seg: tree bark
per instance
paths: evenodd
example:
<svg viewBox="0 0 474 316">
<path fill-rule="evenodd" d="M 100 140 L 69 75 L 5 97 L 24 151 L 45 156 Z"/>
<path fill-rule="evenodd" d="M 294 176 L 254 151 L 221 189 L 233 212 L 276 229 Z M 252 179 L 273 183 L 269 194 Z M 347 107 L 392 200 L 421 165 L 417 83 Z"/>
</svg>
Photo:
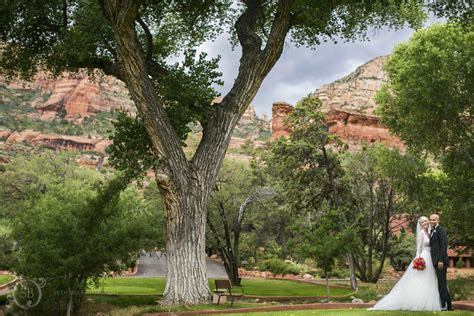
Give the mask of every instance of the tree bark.
<svg viewBox="0 0 474 316">
<path fill-rule="evenodd" d="M 170 305 L 208 303 L 210 295 L 207 279 L 205 261 L 205 248 L 206 208 L 203 204 L 207 205 L 207 201 L 201 199 L 207 194 L 202 191 L 206 184 L 201 184 L 196 181 L 191 181 L 186 189 L 177 193 L 170 190 L 162 190 L 165 197 L 166 211 L 167 235 L 166 246 L 167 280 L 162 303 Z"/>
</svg>

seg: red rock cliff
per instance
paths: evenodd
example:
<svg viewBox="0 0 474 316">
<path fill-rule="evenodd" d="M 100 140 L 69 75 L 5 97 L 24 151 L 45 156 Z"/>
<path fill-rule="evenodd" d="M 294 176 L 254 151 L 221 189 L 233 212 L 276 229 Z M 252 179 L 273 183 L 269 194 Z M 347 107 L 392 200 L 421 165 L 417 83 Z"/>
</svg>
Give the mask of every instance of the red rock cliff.
<svg viewBox="0 0 474 316">
<path fill-rule="evenodd" d="M 86 116 L 92 116 L 101 111 L 105 112 L 109 112 L 116 109 L 123 108 L 134 112 L 135 108 L 124 83 L 111 76 L 102 75 L 99 71 L 94 71 L 93 76 L 89 76 L 84 69 L 76 73 L 63 72 L 58 78 L 54 78 L 46 73 L 39 73 L 33 78 L 31 82 L 25 82 L 18 80 L 7 82 L 4 77 L 0 76 L 0 83 L 11 89 L 34 90 L 38 89 L 41 90 L 41 97 L 34 101 L 34 107 L 39 111 L 41 120 L 52 120 L 63 112 L 66 119 L 75 119 L 78 123 Z"/>
<path fill-rule="evenodd" d="M 283 102 L 274 102 L 272 108 L 272 139 L 276 139 L 280 137 L 289 135 L 290 131 L 288 127 L 286 127 L 284 123 L 284 119 L 290 114 L 293 108 L 289 103 Z"/>
<path fill-rule="evenodd" d="M 376 106 L 374 99 L 375 94 L 386 79 L 383 69 L 383 63 L 387 57 L 378 57 L 359 67 L 352 73 L 345 77 L 330 84 L 324 85 L 317 89 L 313 95 L 319 98 L 322 103 L 322 109 L 325 114 L 330 133 L 337 135 L 352 148 L 364 142 L 370 143 L 379 142 L 392 146 L 402 148 L 403 144 L 398 138 L 390 134 L 388 129 L 380 124 L 379 117 L 372 114 Z M 273 103 L 272 114 L 272 135 L 273 139 L 288 135 L 291 131 L 282 124 L 284 118 L 292 111 L 293 107 L 287 103 L 281 102 Z"/>
</svg>

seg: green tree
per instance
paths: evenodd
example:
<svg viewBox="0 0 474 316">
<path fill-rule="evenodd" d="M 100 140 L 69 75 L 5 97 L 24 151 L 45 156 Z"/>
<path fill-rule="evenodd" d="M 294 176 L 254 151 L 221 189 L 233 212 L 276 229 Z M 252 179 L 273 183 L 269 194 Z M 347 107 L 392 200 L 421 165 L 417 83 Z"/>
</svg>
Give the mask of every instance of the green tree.
<svg viewBox="0 0 474 316">
<path fill-rule="evenodd" d="M 18 192 L 29 193 L 28 197 L 23 195 L 21 205 L 16 201 L 5 201 L 19 207 L 9 221 L 11 236 L 17 245 L 12 254 L 16 259 L 13 263 L 13 271 L 22 278 L 30 280 L 40 278 L 46 281 L 40 305 L 25 311 L 33 315 L 78 315 L 87 285 L 98 280 L 109 272 L 121 272 L 134 261 L 139 250 L 154 244 L 158 228 L 154 222 L 156 217 L 155 210 L 149 207 L 136 188 L 130 187 L 125 190 L 129 184 L 129 178 L 119 174 L 106 178 L 93 171 L 78 167 L 69 159 L 70 155 L 54 155 L 49 152 L 37 157 L 31 157 L 27 160 L 21 157 L 13 160 L 7 167 L 7 182 L 11 186 L 3 189 L 10 190 L 12 184 Z M 42 170 L 34 168 L 44 161 L 54 162 Z M 58 177 L 61 173 L 65 177 Z"/>
<path fill-rule="evenodd" d="M 345 223 L 345 216 L 344 211 L 340 210 L 327 209 L 317 217 L 312 219 L 311 217 L 307 218 L 303 223 L 298 223 L 294 228 L 299 233 L 299 237 L 292 240 L 297 252 L 301 258 L 310 258 L 314 259 L 318 267 L 323 273 L 326 279 L 327 301 L 330 302 L 329 276 L 335 266 L 337 259 L 341 259 L 345 257 L 350 249 L 354 239 L 354 230 L 348 229 Z"/>
<path fill-rule="evenodd" d="M 288 202 L 292 204 L 292 207 L 302 213 L 311 212 L 318 209 L 322 203 L 328 202 L 336 208 L 342 206 L 341 200 L 342 186 L 341 179 L 342 171 L 338 158 L 338 152 L 343 150 L 342 144 L 336 136 L 329 134 L 324 115 L 321 111 L 321 103 L 319 99 L 308 96 L 298 102 L 294 110 L 288 117 L 286 123 L 293 130 L 288 138 L 281 137 L 271 145 L 271 149 L 264 158 L 268 171 L 275 179 L 279 179 L 284 185 Z"/>
<path fill-rule="evenodd" d="M 248 222 L 248 213 L 256 209 L 257 204 L 267 198 L 272 197 L 275 193 L 272 189 L 268 188 L 252 186 L 250 169 L 243 162 L 233 161 L 227 161 L 224 164 L 212 195 L 209 206 L 209 213 L 207 219 L 209 230 L 207 234 L 209 243 L 219 250 L 223 258 L 225 269 L 233 285 L 240 286 L 240 279 L 238 271 L 240 264 L 241 257 L 239 248 L 245 222 Z"/>
<path fill-rule="evenodd" d="M 382 272 L 384 264 L 390 249 L 390 242 L 395 230 L 400 228 L 394 222 L 407 216 L 420 213 L 420 207 L 418 203 L 424 183 L 423 175 L 427 169 L 424 162 L 413 155 L 400 153 L 397 149 L 391 149 L 381 145 L 375 145 L 347 155 L 343 164 L 345 171 L 344 181 L 350 189 L 351 197 L 348 203 L 348 210 L 353 223 L 358 229 L 358 244 L 351 250 L 358 276 L 363 282 L 377 282 Z"/>
<path fill-rule="evenodd" d="M 415 246 L 416 242 L 414 234 L 408 234 L 404 229 L 398 236 L 394 236 L 391 240 L 390 251 L 389 249 L 388 256 L 391 264 L 395 271 L 404 271 L 408 266 L 415 256 L 416 252 Z"/>
<path fill-rule="evenodd" d="M 376 99 L 380 106 L 378 110 L 384 123 L 409 146 L 419 150 L 425 150 L 436 155 L 456 152 L 474 167 L 474 120 L 472 116 L 474 109 L 474 51 L 474 30 L 472 26 L 466 27 L 451 23 L 436 25 L 424 30 L 417 31 L 408 43 L 398 45 L 386 63 L 384 67 L 390 79 L 378 93 Z"/>
<path fill-rule="evenodd" d="M 79 67 L 98 68 L 124 81 L 138 110 L 138 118 L 147 138 L 133 139 L 132 146 L 141 141 L 147 145 L 138 147 L 148 149 L 136 158 L 148 161 L 142 157 L 150 155 L 160 164 L 153 163 L 158 184 L 166 205 L 167 231 L 167 282 L 163 302 L 173 304 L 195 304 L 206 301 L 210 293 L 205 274 L 204 260 L 206 213 L 209 198 L 229 143 L 234 127 L 257 92 L 264 79 L 280 57 L 288 34 L 296 44 L 314 46 L 325 40 L 345 39 L 350 40 L 364 38 L 367 30 L 387 25 L 393 28 L 400 28 L 407 22 L 415 26 L 420 26 L 424 1 L 327 1 L 316 4 L 310 0 L 247 1 L 239 2 L 236 10 L 230 7 L 230 1 L 198 1 L 71 0 L 23 1 L 3 1 L 0 8 L 0 36 L 3 43 L 0 67 L 7 75 L 18 73 L 27 76 L 42 68 L 48 68 L 57 73 L 64 69 L 74 69 Z M 215 93 L 209 86 L 219 82 L 215 59 L 208 61 L 203 54 L 193 61 L 193 49 L 205 40 L 214 38 L 226 26 L 230 26 L 233 37 L 242 48 L 239 71 L 232 87 L 219 105 L 210 106 Z M 193 157 L 188 160 L 182 149 L 182 140 L 186 137 L 188 122 L 200 122 L 203 127 L 203 137 Z M 175 66 L 166 64 L 166 58 L 181 50 L 185 57 L 184 63 Z M 117 156 L 129 161 L 127 150 L 116 152 Z M 455 3 L 447 11 L 452 12 L 460 6 Z M 447 9 L 443 7 L 438 11 L 443 12 Z"/>
<path fill-rule="evenodd" d="M 342 210 L 346 201 L 347 190 L 342 182 L 343 171 L 340 165 L 340 153 L 346 148 L 337 137 L 330 134 L 326 124 L 325 117 L 321 111 L 321 103 L 319 99 L 309 96 L 299 101 L 293 112 L 289 116 L 286 124 L 293 130 L 289 138 L 281 138 L 276 142 L 272 146 L 270 155 L 266 158 L 269 172 L 284 186 L 286 198 L 292 209 L 301 215 L 317 217 L 324 213 L 321 208 L 325 206 L 331 211 Z M 348 255 L 351 280 L 351 286 L 354 290 L 357 286 L 354 273 L 353 259 Z M 353 220 L 347 216 L 345 221 L 341 223 L 340 229 L 350 229 Z"/>
<path fill-rule="evenodd" d="M 472 247 L 474 243 L 471 228 L 474 224 L 473 218 L 469 214 L 473 211 L 474 199 L 468 188 L 474 188 L 474 120 L 472 116 L 474 109 L 474 34 L 472 19 L 470 23 L 459 24 L 453 23 L 441 24 L 416 32 L 409 42 L 398 46 L 385 65 L 389 80 L 378 93 L 376 99 L 380 106 L 378 110 L 384 123 L 409 146 L 418 151 L 424 151 L 433 155 L 438 159 L 447 178 L 437 178 L 438 188 L 431 187 L 429 194 L 439 190 L 438 199 L 432 206 L 432 211 L 440 212 L 453 236 L 453 243 Z"/>
</svg>

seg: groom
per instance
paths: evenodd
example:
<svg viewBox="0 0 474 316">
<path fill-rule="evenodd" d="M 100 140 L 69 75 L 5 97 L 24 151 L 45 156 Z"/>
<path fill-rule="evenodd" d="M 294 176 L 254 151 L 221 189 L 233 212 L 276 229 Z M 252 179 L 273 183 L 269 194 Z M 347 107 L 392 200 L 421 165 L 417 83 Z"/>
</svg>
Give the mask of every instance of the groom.
<svg viewBox="0 0 474 316">
<path fill-rule="evenodd" d="M 431 224 L 430 239 L 431 255 L 433 264 L 435 268 L 438 280 L 438 289 L 441 301 L 441 306 L 443 310 L 453 310 L 452 307 L 451 298 L 447 286 L 447 278 L 446 280 L 447 269 L 449 262 L 447 251 L 447 245 L 448 243 L 446 231 L 439 223 L 439 216 L 436 214 L 432 214 L 429 219 Z"/>
</svg>

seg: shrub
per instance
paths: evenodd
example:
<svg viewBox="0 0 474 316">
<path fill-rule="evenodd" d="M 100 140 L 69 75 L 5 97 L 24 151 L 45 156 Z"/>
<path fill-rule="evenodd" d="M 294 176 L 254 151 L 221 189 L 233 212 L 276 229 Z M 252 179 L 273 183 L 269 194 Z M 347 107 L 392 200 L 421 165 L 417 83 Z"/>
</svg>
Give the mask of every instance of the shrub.
<svg viewBox="0 0 474 316">
<path fill-rule="evenodd" d="M 271 258 L 273 259 L 267 259 L 260 262 L 258 266 L 260 271 L 269 271 L 273 273 L 274 274 L 297 274 L 301 273 L 299 268 L 296 264 L 289 262 L 276 258 Z"/>
<path fill-rule="evenodd" d="M 360 287 L 355 297 L 361 299 L 365 302 L 367 302 L 373 300 L 378 300 L 379 298 L 377 291 L 375 289 L 367 287 Z"/>
<path fill-rule="evenodd" d="M 458 261 L 457 261 L 455 266 L 457 267 L 455 268 L 464 268 L 465 265 L 463 260 L 461 259 L 463 258 L 459 258 Z"/>
<path fill-rule="evenodd" d="M 470 277 L 466 278 L 456 278 L 458 279 L 448 281 L 450 294 L 453 300 L 467 300 L 469 297 L 469 293 L 473 291 L 474 291 L 474 277 Z"/>
</svg>

